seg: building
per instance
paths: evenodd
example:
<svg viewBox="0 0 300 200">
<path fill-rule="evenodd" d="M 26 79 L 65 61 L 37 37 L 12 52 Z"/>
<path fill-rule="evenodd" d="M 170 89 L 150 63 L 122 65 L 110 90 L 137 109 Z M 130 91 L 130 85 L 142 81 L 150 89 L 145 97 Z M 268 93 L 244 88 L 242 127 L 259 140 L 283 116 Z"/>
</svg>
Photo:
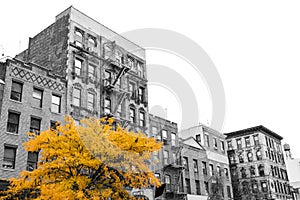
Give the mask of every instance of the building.
<svg viewBox="0 0 300 200">
<path fill-rule="evenodd" d="M 33 170 L 36 166 L 38 155 L 34 153 L 28 153 L 22 148 L 22 143 L 28 140 L 27 131 L 41 131 L 47 129 L 57 121 L 62 121 L 65 115 L 70 114 L 78 123 L 81 118 L 92 116 L 97 117 L 112 116 L 124 127 L 136 132 L 141 131 L 148 134 L 149 128 L 147 80 L 145 54 L 145 50 L 91 18 L 71 6 L 56 16 L 55 22 L 33 37 L 29 39 L 28 48 L 13 59 L 7 59 L 5 63 L 1 63 L 0 76 L 0 109 L 1 113 L 0 124 L 1 133 L 0 138 L 0 165 L 0 180 L 15 177 L 23 170 Z M 2 181 L 2 185 L 7 184 Z"/>
<path fill-rule="evenodd" d="M 229 166 L 225 142 L 225 135 L 211 128 L 201 124 L 200 125 L 183 130 L 180 133 L 180 137 L 185 140 L 191 137 L 195 139 L 201 146 L 205 151 L 206 155 L 206 159 L 202 159 L 201 163 L 202 167 L 202 171 L 204 183 L 204 187 L 206 190 L 208 196 L 216 195 L 220 195 L 219 199 L 220 198 L 228 199 L 232 199 L 232 193 L 231 178 L 229 170 Z M 218 187 L 216 191 L 216 182 L 221 182 Z"/>
<path fill-rule="evenodd" d="M 156 190 L 156 199 L 181 199 L 185 195 L 179 192 L 180 184 L 179 186 L 180 175 L 182 168 L 179 162 L 180 152 L 178 137 L 178 128 L 176 123 L 167 120 L 160 117 L 149 114 L 150 133 L 150 137 L 155 137 L 159 141 L 163 142 L 163 146 L 161 150 L 155 153 L 153 157 L 153 164 L 152 169 L 154 172 L 156 177 L 160 179 L 163 184 L 162 188 Z"/>
<path fill-rule="evenodd" d="M 284 144 L 285 158 L 287 171 L 289 179 L 290 185 L 292 187 L 292 191 L 294 199 L 300 199 L 300 194 L 299 196 L 300 188 L 300 159 L 298 158 L 293 158 L 290 147 L 288 144 Z"/>
<path fill-rule="evenodd" d="M 234 194 L 234 198 L 239 200 L 248 199 L 292 199 L 286 167 L 283 152 L 281 146 L 281 141 L 283 138 L 279 135 L 263 126 L 258 126 L 229 133 L 226 133 L 227 137 L 228 154 Z"/>
<path fill-rule="evenodd" d="M 180 141 L 181 153 L 180 151 L 181 157 L 180 162 L 184 169 L 181 174 L 181 178 L 179 183 L 180 185 L 180 192 L 186 194 L 186 199 L 191 200 L 206 200 L 208 196 L 208 182 L 205 181 L 205 176 L 207 176 L 207 168 L 204 166 L 207 161 L 207 157 L 205 149 L 192 137 L 190 137 L 185 139 L 181 139 Z"/>
</svg>

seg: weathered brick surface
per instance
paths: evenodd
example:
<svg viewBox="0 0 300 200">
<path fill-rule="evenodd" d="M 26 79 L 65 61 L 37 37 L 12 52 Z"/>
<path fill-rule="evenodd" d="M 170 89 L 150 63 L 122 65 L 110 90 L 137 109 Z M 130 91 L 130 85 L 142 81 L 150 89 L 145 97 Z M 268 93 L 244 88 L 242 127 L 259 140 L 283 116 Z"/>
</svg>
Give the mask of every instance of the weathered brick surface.
<svg viewBox="0 0 300 200">
<path fill-rule="evenodd" d="M 60 90 L 49 87 L 45 87 L 42 83 L 38 84 L 38 82 L 30 76 L 21 76 L 12 72 L 17 68 L 36 75 L 35 77 L 39 77 L 47 82 L 55 82 L 64 86 L 64 82 L 59 81 L 47 76 L 47 70 L 33 65 L 26 67 L 23 63 L 8 60 L 6 68 L 5 85 L 4 90 L 3 103 L 1 104 L 0 129 L 0 178 L 5 178 L 16 177 L 19 173 L 21 171 L 26 169 L 27 159 L 27 150 L 26 152 L 21 144 L 29 140 L 28 139 L 27 133 L 30 127 L 30 120 L 32 115 L 41 119 L 41 130 L 49 129 L 50 120 L 57 121 L 63 121 L 63 115 L 54 113 L 51 112 L 51 101 L 52 93 L 54 93 L 62 96 L 62 102 L 64 102 L 64 96 L 65 90 Z M 17 145 L 16 161 L 14 170 L 2 168 L 2 161 L 4 153 L 4 144 Z M 7 133 L 7 120 L 9 111 L 15 111 L 20 113 L 19 129 L 18 134 Z M 10 99 L 12 79 L 23 83 L 22 101 L 18 102 Z M 42 108 L 36 108 L 32 106 L 32 99 L 33 87 L 35 87 L 43 89 L 43 103 Z M 62 107 L 61 113 L 65 113 L 63 105 Z"/>
<path fill-rule="evenodd" d="M 16 57 L 22 60 L 35 63 L 48 69 L 52 71 L 52 73 L 60 76 L 65 77 L 66 75 L 67 52 L 68 42 L 68 33 L 69 17 L 68 15 L 59 19 L 54 23 L 42 31 L 34 37 L 29 39 L 29 44 L 28 49 L 22 52 L 18 55 Z"/>
</svg>

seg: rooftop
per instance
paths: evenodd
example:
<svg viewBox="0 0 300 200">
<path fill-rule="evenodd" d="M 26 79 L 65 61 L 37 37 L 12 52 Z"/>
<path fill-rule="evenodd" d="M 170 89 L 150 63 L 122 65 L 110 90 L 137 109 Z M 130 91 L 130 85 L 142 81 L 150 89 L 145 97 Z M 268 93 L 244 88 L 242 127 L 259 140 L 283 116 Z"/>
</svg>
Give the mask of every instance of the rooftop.
<svg viewBox="0 0 300 200">
<path fill-rule="evenodd" d="M 283 137 L 274 132 L 267 128 L 262 125 L 258 125 L 260 126 L 257 126 L 249 128 L 236 131 L 227 133 L 223 133 L 228 137 L 231 138 L 237 136 L 244 135 L 258 131 L 262 131 L 280 140 L 284 139 L 283 138 Z"/>
</svg>

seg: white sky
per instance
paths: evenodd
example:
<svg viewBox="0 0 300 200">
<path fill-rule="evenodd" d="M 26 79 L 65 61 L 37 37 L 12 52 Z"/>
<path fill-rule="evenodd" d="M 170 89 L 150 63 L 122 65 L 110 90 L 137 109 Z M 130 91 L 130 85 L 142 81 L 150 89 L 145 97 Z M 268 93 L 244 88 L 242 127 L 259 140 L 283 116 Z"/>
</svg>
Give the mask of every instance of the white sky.
<svg viewBox="0 0 300 200">
<path fill-rule="evenodd" d="M 25 49 L 28 43 L 28 38 L 33 36 L 54 22 L 55 16 L 71 5 L 119 33 L 141 28 L 162 28 L 178 32 L 197 42 L 207 53 L 215 64 L 222 79 L 225 90 L 226 100 L 226 117 L 223 132 L 233 131 L 261 124 L 283 136 L 285 142 L 290 143 L 294 157 L 300 157 L 299 132 L 298 123 L 300 112 L 300 80 L 299 75 L 300 59 L 300 1 L 295 1 L 258 0 L 246 1 L 237 0 L 217 1 L 191 1 L 159 0 L 143 1 L 137 0 L 121 1 L 88 1 L 72 1 L 58 0 L 46 1 L 34 0 L 22 1 L 11 0 L 1 2 L 0 22 L 0 53 L 13 56 L 20 51 Z M 175 96 L 164 88 L 157 86 L 149 86 L 150 100 L 150 105 L 159 104 L 168 109 L 168 119 L 181 123 L 181 110 Z M 195 90 L 195 86 L 202 88 L 201 93 L 195 94 L 199 100 L 200 121 L 205 124 L 211 120 L 211 104 L 210 97 L 204 82 L 188 70 L 184 76 Z M 181 71 L 176 63 L 182 62 L 180 66 L 185 66 L 189 68 L 188 64 L 167 53 L 155 51 L 147 51 L 147 64 L 163 64 L 174 68 L 174 70 Z"/>
</svg>

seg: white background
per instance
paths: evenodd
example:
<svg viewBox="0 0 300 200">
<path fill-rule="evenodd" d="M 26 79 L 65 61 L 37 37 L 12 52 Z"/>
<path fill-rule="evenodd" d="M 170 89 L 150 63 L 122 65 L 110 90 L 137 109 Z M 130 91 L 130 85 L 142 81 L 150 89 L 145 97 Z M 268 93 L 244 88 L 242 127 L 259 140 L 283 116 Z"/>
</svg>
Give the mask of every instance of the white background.
<svg viewBox="0 0 300 200">
<path fill-rule="evenodd" d="M 223 82 L 226 98 L 226 118 L 223 131 L 228 132 L 259 125 L 263 125 L 284 137 L 284 142 L 290 143 L 294 157 L 300 157 L 299 133 L 300 95 L 299 87 L 300 83 L 299 75 L 300 59 L 300 1 L 261 1 L 256 0 L 248 1 L 237 0 L 233 1 L 189 1 L 159 0 L 143 1 L 139 0 L 121 1 L 87 1 L 69 1 L 59 0 L 45 1 L 37 0 L 19 1 L 11 0 L 1 2 L 0 21 L 0 52 L 12 56 L 26 48 L 28 43 L 28 38 L 33 36 L 54 22 L 55 16 L 71 5 L 103 24 L 119 33 L 141 28 L 162 28 L 178 32 L 197 42 L 207 53 L 216 65 Z M 172 94 L 157 86 L 149 86 L 150 106 L 158 104 L 168 109 L 168 119 L 181 123 L 180 106 Z M 211 106 L 210 97 L 204 82 L 200 79 L 196 79 L 192 73 L 184 75 L 193 88 L 199 101 L 200 123 L 209 124 L 211 119 Z M 147 56 L 147 63 L 164 64 L 178 70 L 183 67 L 190 68 L 187 64 L 175 57 L 162 52 L 148 51 Z"/>
</svg>

